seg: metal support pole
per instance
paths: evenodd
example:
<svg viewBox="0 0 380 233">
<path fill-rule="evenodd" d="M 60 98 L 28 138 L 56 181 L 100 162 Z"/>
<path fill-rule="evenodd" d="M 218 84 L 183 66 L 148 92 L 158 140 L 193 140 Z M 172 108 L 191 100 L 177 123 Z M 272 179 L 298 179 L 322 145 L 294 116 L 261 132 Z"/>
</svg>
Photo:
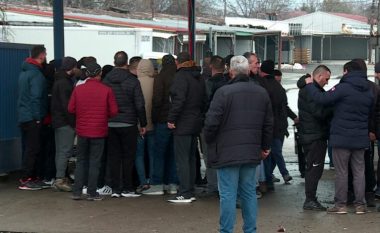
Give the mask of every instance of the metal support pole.
<svg viewBox="0 0 380 233">
<path fill-rule="evenodd" d="M 281 70 L 282 56 L 282 39 L 281 32 L 279 32 L 278 37 L 278 70 Z"/>
<path fill-rule="evenodd" d="M 209 47 L 212 53 L 212 54 L 216 54 L 214 53 L 213 44 L 213 36 L 211 35 L 213 35 L 212 31 L 212 27 L 209 27 Z"/>
<path fill-rule="evenodd" d="M 53 16 L 54 36 L 54 58 L 58 66 L 60 65 L 61 61 L 64 56 L 64 27 L 63 0 L 54 0 L 53 3 Z"/>
<path fill-rule="evenodd" d="M 189 52 L 192 59 L 194 60 L 195 56 L 195 44 L 196 46 L 195 36 L 196 32 L 195 27 L 195 0 L 188 0 L 188 26 L 189 42 L 188 40 L 189 46 Z"/>
</svg>

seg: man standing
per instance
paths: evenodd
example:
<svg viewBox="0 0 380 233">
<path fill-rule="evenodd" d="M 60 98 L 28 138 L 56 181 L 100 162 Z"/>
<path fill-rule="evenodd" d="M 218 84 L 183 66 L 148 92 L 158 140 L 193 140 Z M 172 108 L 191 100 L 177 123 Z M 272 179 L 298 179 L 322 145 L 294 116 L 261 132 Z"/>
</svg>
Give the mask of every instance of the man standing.
<svg viewBox="0 0 380 233">
<path fill-rule="evenodd" d="M 55 158 L 56 170 L 56 180 L 53 186 L 55 189 L 68 192 L 72 190 L 71 186 L 66 177 L 66 172 L 68 160 L 70 157 L 74 142 L 75 134 L 75 117 L 73 114 L 69 113 L 67 108 L 74 86 L 75 81 L 73 77 L 74 73 L 74 68 L 76 68 L 77 62 L 73 57 L 65 57 L 62 61 L 62 65 L 59 70 L 55 75 L 55 80 L 52 91 L 51 109 L 52 115 L 52 125 L 55 130 L 55 134 L 56 154 Z"/>
<path fill-rule="evenodd" d="M 27 58 L 23 64 L 21 73 L 18 82 L 19 95 L 18 100 L 18 119 L 22 133 L 24 161 L 23 162 L 24 175 L 20 180 L 20 184 L 19 189 L 24 190 L 40 190 L 42 187 L 36 177 L 35 165 L 40 153 L 41 141 L 40 143 L 41 122 L 47 113 L 48 99 L 47 86 L 45 78 L 41 71 L 42 67 L 42 63 L 46 60 L 46 50 L 44 46 L 34 46 L 31 51 L 31 57 Z"/>
<path fill-rule="evenodd" d="M 272 137 L 273 120 L 270 99 L 265 89 L 254 83 L 249 81 L 249 69 L 247 59 L 242 56 L 236 56 L 231 59 L 231 68 L 230 72 L 232 80 L 230 84 L 222 87 L 216 92 L 206 117 L 204 131 L 205 137 L 209 147 L 208 161 L 208 165 L 217 169 L 219 191 L 220 197 L 220 232 L 227 233 L 232 233 L 234 228 L 236 216 L 236 203 L 237 193 L 239 193 L 241 204 L 242 214 L 244 222 L 243 228 L 243 232 L 256 233 L 256 227 L 257 205 L 256 192 L 256 181 L 255 177 L 256 171 L 256 167 L 262 159 L 269 155 L 269 150 Z"/>
<path fill-rule="evenodd" d="M 88 78 L 86 82 L 76 87 L 73 92 L 68 105 L 68 111 L 76 115 L 76 132 L 78 136 L 77 148 L 78 146 L 77 160 L 75 174 L 75 181 L 72 200 L 81 200 L 82 189 L 87 175 L 88 177 L 87 201 L 102 200 L 102 198 L 97 191 L 97 185 L 101 158 L 104 150 L 105 138 L 108 133 L 108 128 L 107 123 L 109 117 L 113 117 L 117 115 L 118 109 L 112 89 L 101 83 L 101 67 L 96 63 L 91 63 L 87 65 L 86 75 Z M 88 171 L 86 168 L 88 164 Z"/>
<path fill-rule="evenodd" d="M 120 51 L 115 54 L 114 59 L 115 68 L 107 74 L 103 81 L 108 86 L 114 91 L 119 109 L 119 113 L 114 117 L 110 119 L 108 124 L 109 128 L 108 143 L 108 155 L 110 164 L 112 185 L 112 197 L 117 198 L 121 196 L 126 197 L 137 197 L 141 195 L 135 193 L 135 189 L 133 183 L 133 171 L 135 164 L 137 145 L 138 128 L 137 124 L 140 123 L 140 131 L 141 135 L 145 135 L 145 128 L 147 124 L 144 98 L 139 80 L 137 78 L 137 68 L 139 60 L 135 59 L 131 60 L 130 66 L 128 71 L 128 56 L 124 51 Z"/>
<path fill-rule="evenodd" d="M 254 53 L 250 52 L 246 52 L 243 56 L 248 60 L 249 64 L 249 68 L 250 72 L 249 73 L 250 79 L 263 87 L 265 86 L 265 80 L 259 77 L 260 62 L 259 61 L 258 56 Z"/>
<path fill-rule="evenodd" d="M 177 168 L 177 172 L 179 180 L 179 190 L 176 197 L 167 201 L 175 203 L 189 203 L 195 200 L 194 192 L 196 161 L 195 152 L 196 152 L 197 138 L 201 130 L 206 101 L 205 81 L 201 77 L 200 70 L 187 52 L 180 52 L 177 57 L 177 72 L 170 91 L 171 104 L 168 117 L 168 128 L 173 130 L 174 138 L 174 149 Z"/>
<path fill-rule="evenodd" d="M 344 74 L 339 84 L 334 87 L 328 92 L 322 92 L 314 85 L 311 77 L 306 79 L 307 84 L 306 89 L 316 103 L 334 106 L 334 114 L 331 125 L 329 142 L 333 149 L 333 158 L 336 171 L 335 180 L 335 206 L 328 209 L 328 213 L 347 214 L 348 171 L 350 162 L 353 175 L 353 181 L 355 196 L 355 202 L 356 214 L 362 214 L 366 213 L 365 189 L 365 179 L 364 150 L 369 147 L 368 122 L 373 104 L 374 97 L 367 79 L 367 75 L 356 62 L 351 62 L 344 64 Z"/>
<path fill-rule="evenodd" d="M 274 62 L 270 60 L 266 60 L 261 65 L 259 74 L 260 78 L 258 79 L 265 79 L 265 86 L 263 86 L 267 91 L 270 97 L 272 106 L 273 116 L 274 121 L 273 136 L 273 140 L 271 146 L 271 152 L 267 159 L 264 161 L 266 177 L 267 184 L 269 189 L 273 189 L 272 174 L 276 164 L 280 172 L 283 177 L 285 183 L 289 182 L 292 178 L 289 174 L 284 159 L 282 152 L 284 137 L 289 135 L 288 130 L 287 132 L 288 123 L 287 119 L 288 115 L 288 104 L 287 99 L 286 92 L 279 82 L 275 80 L 274 75 Z M 293 115 L 293 120 L 297 121 L 297 117 Z M 272 164 L 272 160 L 276 162 Z"/>
<path fill-rule="evenodd" d="M 327 144 L 330 119 L 332 115 L 332 109 L 316 103 L 307 92 L 305 87 L 306 85 L 305 79 L 310 76 L 306 76 L 301 77 L 297 84 L 299 88 L 298 103 L 299 115 L 300 119 L 299 126 L 300 143 L 302 144 L 306 156 L 305 189 L 306 199 L 303 208 L 305 210 L 327 210 L 318 202 L 316 194 L 318 183 L 323 173 Z M 313 72 L 314 86 L 322 92 L 325 92 L 323 88 L 327 84 L 331 74 L 329 68 L 324 65 L 319 65 Z"/>
<path fill-rule="evenodd" d="M 377 141 L 379 146 L 380 144 L 380 114 L 377 113 L 380 112 L 380 109 L 376 106 L 375 112 L 375 116 L 373 118 L 373 123 L 372 123 L 374 130 L 373 130 L 378 141 Z M 380 198 L 380 159 L 378 159 L 377 170 L 377 187 L 375 192 L 375 196 L 378 198 Z M 376 63 L 375 66 L 375 79 L 379 81 L 380 79 L 380 63 Z M 375 84 L 377 88 L 376 88 L 379 94 L 380 92 L 378 86 Z M 377 102 L 380 102 L 380 100 L 378 97 Z M 380 155 L 379 150 L 378 151 L 378 155 Z"/>
</svg>

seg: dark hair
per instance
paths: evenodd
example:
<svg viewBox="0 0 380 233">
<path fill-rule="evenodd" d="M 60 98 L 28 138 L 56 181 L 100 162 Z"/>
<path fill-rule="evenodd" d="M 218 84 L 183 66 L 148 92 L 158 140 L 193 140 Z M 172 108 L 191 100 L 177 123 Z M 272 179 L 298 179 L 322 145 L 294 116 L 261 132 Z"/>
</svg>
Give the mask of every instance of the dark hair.
<svg viewBox="0 0 380 233">
<path fill-rule="evenodd" d="M 364 60 L 359 58 L 355 58 L 357 59 L 353 59 L 352 62 L 354 62 L 358 64 L 360 66 L 361 70 L 367 72 L 367 68 L 366 64 Z"/>
<path fill-rule="evenodd" d="M 349 62 L 348 61 L 345 65 L 344 63 L 343 70 L 349 72 L 347 73 L 354 71 L 363 71 L 362 67 L 356 62 L 352 61 Z"/>
<path fill-rule="evenodd" d="M 106 65 L 102 67 L 102 73 L 101 78 L 104 79 L 107 74 L 114 68 L 112 65 Z"/>
<path fill-rule="evenodd" d="M 247 59 L 248 59 L 252 56 L 256 56 L 254 57 L 258 58 L 256 54 L 257 53 L 250 52 L 246 52 L 242 55 Z"/>
<path fill-rule="evenodd" d="M 43 53 L 46 53 L 46 48 L 42 45 L 36 45 L 38 46 L 34 46 L 31 51 L 31 58 L 35 59 L 38 58 L 39 55 Z"/>
<path fill-rule="evenodd" d="M 179 64 L 182 64 L 183 63 L 191 60 L 190 54 L 187 52 L 182 52 L 177 55 L 177 60 Z"/>
<path fill-rule="evenodd" d="M 314 76 L 321 73 L 321 72 L 326 71 L 330 73 L 331 75 L 331 70 L 325 65 L 318 65 L 314 70 L 312 74 L 314 75 L 312 76 Z"/>
<path fill-rule="evenodd" d="M 83 66 L 81 65 L 86 66 L 91 63 L 96 63 L 97 61 L 98 60 L 94 57 L 92 56 L 88 56 L 86 57 L 82 57 L 77 63 L 77 68 L 79 69 Z"/>
<path fill-rule="evenodd" d="M 114 56 L 114 63 L 116 67 L 120 67 L 124 66 L 128 64 L 128 56 L 126 52 L 122 51 L 118 51 Z"/>
<path fill-rule="evenodd" d="M 216 55 L 211 57 L 210 65 L 215 69 L 219 71 L 223 71 L 225 67 L 225 62 L 223 58 L 219 56 Z"/>
<path fill-rule="evenodd" d="M 233 56 L 234 58 L 234 55 L 233 54 L 229 54 L 231 55 L 228 55 L 224 58 L 225 62 L 226 65 L 229 66 L 230 66 L 230 62 Z"/>
<path fill-rule="evenodd" d="M 142 59 L 143 58 L 139 56 L 136 56 L 132 57 L 129 61 L 129 68 L 132 69 L 136 69 L 138 65 L 138 64 Z"/>
<path fill-rule="evenodd" d="M 274 76 L 282 76 L 282 72 L 280 70 L 276 69 L 275 69 L 273 73 Z"/>
</svg>

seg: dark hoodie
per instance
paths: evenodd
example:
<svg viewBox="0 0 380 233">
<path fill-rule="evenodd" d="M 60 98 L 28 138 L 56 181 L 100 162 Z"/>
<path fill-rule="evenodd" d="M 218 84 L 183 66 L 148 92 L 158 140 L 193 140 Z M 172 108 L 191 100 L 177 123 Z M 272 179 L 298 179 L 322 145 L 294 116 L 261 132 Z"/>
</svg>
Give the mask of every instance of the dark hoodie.
<svg viewBox="0 0 380 233">
<path fill-rule="evenodd" d="M 41 121 L 45 117 L 47 113 L 48 103 L 48 96 L 46 80 L 41 71 L 42 66 L 34 60 L 29 57 L 22 65 L 22 70 L 19 77 L 18 84 L 18 89 L 19 93 L 18 98 L 18 121 L 21 123 L 32 121 Z"/>
<path fill-rule="evenodd" d="M 119 110 L 119 112 L 117 116 L 110 119 L 109 122 L 114 122 L 125 123 L 135 125 L 139 122 L 141 127 L 145 127 L 147 124 L 145 108 L 145 102 L 140 83 L 136 76 L 132 74 L 127 70 L 122 68 L 115 67 L 114 69 L 107 74 L 103 81 L 103 82 L 113 90 Z"/>
<path fill-rule="evenodd" d="M 368 148 L 369 144 L 368 127 L 368 122 L 371 112 L 373 104 L 374 96 L 367 79 L 366 73 L 361 71 L 352 71 L 342 77 L 340 83 L 327 92 L 321 92 L 314 84 L 308 84 L 306 87 L 307 91 L 315 102 L 325 105 L 334 105 L 334 115 L 331 123 L 329 144 L 333 147 L 348 149 L 361 149 Z"/>
<path fill-rule="evenodd" d="M 191 61 L 182 63 L 176 74 L 170 90 L 170 96 L 171 100 L 168 118 L 168 122 L 175 123 L 176 129 L 172 132 L 177 135 L 195 135 L 200 133 L 204 116 L 207 101 L 205 83 L 204 79 L 201 78 L 200 68 L 195 66 L 194 62 Z"/>
</svg>

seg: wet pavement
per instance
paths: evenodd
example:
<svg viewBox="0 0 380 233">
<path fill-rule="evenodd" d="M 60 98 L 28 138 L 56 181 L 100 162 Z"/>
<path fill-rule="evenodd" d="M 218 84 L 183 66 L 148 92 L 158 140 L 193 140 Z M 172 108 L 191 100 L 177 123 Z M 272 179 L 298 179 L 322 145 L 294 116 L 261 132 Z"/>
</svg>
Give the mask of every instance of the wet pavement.
<svg viewBox="0 0 380 233">
<path fill-rule="evenodd" d="M 169 204 L 166 200 L 171 196 L 144 196 L 137 198 L 106 199 L 98 202 L 78 201 L 71 201 L 69 193 L 55 192 L 51 190 L 33 191 L 23 191 L 17 190 L 16 176 L 11 176 L 10 181 L 6 182 L 0 182 L 0 231 L 35 232 L 41 233 L 45 232 L 80 233 L 84 232 L 107 233 L 127 232 L 142 233 L 218 233 L 219 210 L 217 198 L 199 199 L 194 203 L 181 205 Z M 266 194 L 259 202 L 258 225 L 258 232 L 267 233 L 277 232 L 282 226 L 287 232 L 296 233 L 375 233 L 380 232 L 380 215 L 375 208 L 370 208 L 370 213 L 363 215 L 354 215 L 352 207 L 349 214 L 341 216 L 328 214 L 324 212 L 303 211 L 302 207 L 304 199 L 304 180 L 300 178 L 298 170 L 297 157 L 294 153 L 294 144 L 293 129 L 289 126 L 290 137 L 285 140 L 284 147 L 284 154 L 289 172 L 294 178 L 290 185 L 280 183 L 276 184 L 274 193 Z M 319 199 L 323 205 L 331 206 L 334 194 L 334 172 L 325 165 L 325 171 L 318 190 Z M 283 83 L 288 92 L 289 105 L 297 113 L 297 98 L 298 92 L 295 83 L 304 71 L 284 72 L 284 79 Z M 241 210 L 237 210 L 237 221 L 235 232 L 242 232 Z M 341 71 L 342 64 L 334 65 L 333 75 Z M 334 75 L 331 82 L 331 86 L 339 81 Z M 310 73 L 314 66 L 310 66 L 306 71 Z M 277 169 L 275 174 L 279 177 Z M 378 199 L 376 205 L 380 205 Z"/>
</svg>

